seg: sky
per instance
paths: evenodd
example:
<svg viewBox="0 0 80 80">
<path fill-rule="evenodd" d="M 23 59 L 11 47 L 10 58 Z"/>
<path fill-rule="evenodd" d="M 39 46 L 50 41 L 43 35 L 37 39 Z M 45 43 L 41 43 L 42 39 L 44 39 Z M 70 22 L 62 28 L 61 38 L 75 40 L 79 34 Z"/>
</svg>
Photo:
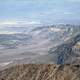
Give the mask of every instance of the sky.
<svg viewBox="0 0 80 80">
<path fill-rule="evenodd" d="M 33 22 L 33 24 L 36 23 L 49 24 L 64 23 L 79 24 L 80 20 L 80 0 L 0 0 L 0 24 L 3 24 L 8 23 L 13 24 L 20 21 L 25 21 L 26 23 L 26 21 L 32 24 Z"/>
</svg>

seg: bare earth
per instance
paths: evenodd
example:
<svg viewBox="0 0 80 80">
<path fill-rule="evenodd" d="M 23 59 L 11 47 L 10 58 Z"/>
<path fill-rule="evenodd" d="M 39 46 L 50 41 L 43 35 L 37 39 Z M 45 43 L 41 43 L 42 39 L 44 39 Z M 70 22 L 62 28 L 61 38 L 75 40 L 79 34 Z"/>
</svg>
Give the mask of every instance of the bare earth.
<svg viewBox="0 0 80 80">
<path fill-rule="evenodd" d="M 68 65 L 70 64 L 65 65 L 61 65 L 47 64 L 26 64 L 24 65 L 19 65 L 6 69 L 2 71 L 0 71 L 0 80 L 80 80 L 80 65 Z"/>
</svg>

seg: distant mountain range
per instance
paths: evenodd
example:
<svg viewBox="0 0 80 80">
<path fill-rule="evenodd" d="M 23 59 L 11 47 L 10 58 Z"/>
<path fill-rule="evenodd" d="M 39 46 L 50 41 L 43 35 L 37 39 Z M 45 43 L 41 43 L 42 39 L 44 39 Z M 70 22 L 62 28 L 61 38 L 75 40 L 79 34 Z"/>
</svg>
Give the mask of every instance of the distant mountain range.
<svg viewBox="0 0 80 80">
<path fill-rule="evenodd" d="M 76 58 L 77 60 L 76 54 L 73 54 L 75 52 L 72 52 L 73 47 L 75 46 L 78 41 L 73 45 L 72 45 L 75 41 L 76 40 L 80 38 L 80 26 L 74 25 L 76 26 L 72 25 L 58 25 L 42 26 L 33 26 L 19 25 L 21 26 L 17 25 L 19 26 L 11 26 L 7 27 L 9 26 L 0 27 L 0 32 L 1 30 L 0 35 L 0 61 L 1 65 L 3 63 L 8 63 L 12 61 L 12 63 L 42 63 L 54 63 L 59 64 L 72 63 L 76 61 L 72 59 L 74 58 L 74 59 Z M 78 56 L 78 58 L 79 60 L 79 56 Z M 77 54 L 77 55 L 80 55 L 78 54 Z"/>
</svg>

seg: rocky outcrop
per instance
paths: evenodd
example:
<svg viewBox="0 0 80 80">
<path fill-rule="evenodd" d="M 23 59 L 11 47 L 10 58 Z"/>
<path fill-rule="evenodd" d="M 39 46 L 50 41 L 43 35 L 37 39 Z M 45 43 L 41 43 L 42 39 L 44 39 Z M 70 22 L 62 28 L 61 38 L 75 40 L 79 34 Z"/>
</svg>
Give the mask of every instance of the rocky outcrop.
<svg viewBox="0 0 80 80">
<path fill-rule="evenodd" d="M 54 61 L 57 61 L 54 63 L 61 64 L 66 64 L 66 62 L 69 57 L 74 55 L 74 53 L 72 49 L 75 44 L 79 41 L 80 41 L 80 34 L 77 34 L 76 36 L 67 41 L 61 45 L 56 47 L 56 49 L 57 50 L 53 51 L 54 48 L 50 49 L 49 53 L 52 54 L 56 54 L 56 58 L 58 58 Z"/>
</svg>

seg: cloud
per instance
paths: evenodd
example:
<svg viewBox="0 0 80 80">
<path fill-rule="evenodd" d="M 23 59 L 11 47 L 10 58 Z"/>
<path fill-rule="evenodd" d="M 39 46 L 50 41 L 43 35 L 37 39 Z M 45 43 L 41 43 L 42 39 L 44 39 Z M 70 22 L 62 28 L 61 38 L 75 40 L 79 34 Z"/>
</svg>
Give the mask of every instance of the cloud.
<svg viewBox="0 0 80 80">
<path fill-rule="evenodd" d="M 74 13 L 70 12 L 64 12 L 64 15 L 72 15 Z"/>
<path fill-rule="evenodd" d="M 34 21 L 21 21 L 19 22 L 18 23 L 29 25 L 36 24 L 42 24 L 40 22 Z"/>
<path fill-rule="evenodd" d="M 0 25 L 21 25 L 19 24 L 23 25 L 22 24 L 28 25 L 41 24 L 40 22 L 34 21 L 0 21 Z"/>
<path fill-rule="evenodd" d="M 15 21 L 10 21 L 12 20 L 8 21 L 0 21 L 0 25 L 14 25 L 18 23 Z"/>
<path fill-rule="evenodd" d="M 74 2 L 80 2 L 80 0 L 67 0 L 65 1 Z"/>
</svg>

